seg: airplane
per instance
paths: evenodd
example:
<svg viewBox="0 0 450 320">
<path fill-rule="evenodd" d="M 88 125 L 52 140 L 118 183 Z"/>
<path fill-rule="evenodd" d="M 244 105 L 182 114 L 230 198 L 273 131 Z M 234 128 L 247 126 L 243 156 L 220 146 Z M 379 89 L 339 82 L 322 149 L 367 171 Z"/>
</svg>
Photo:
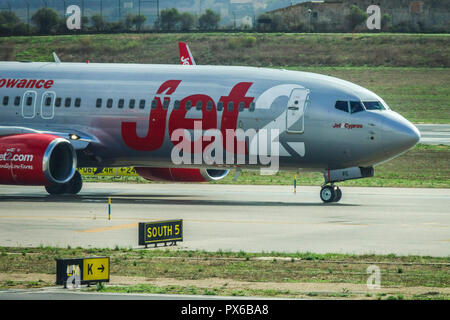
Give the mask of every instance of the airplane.
<svg viewBox="0 0 450 320">
<path fill-rule="evenodd" d="M 412 148 L 420 140 L 420 134 L 415 126 L 399 114 L 391 110 L 382 98 L 367 89 L 353 83 L 333 77 L 307 72 L 250 67 L 196 65 L 188 46 L 180 43 L 180 65 L 97 63 L 63 63 L 54 54 L 55 62 L 0 62 L 0 184 L 44 186 L 50 195 L 77 194 L 82 190 L 82 178 L 76 167 L 134 167 L 137 173 L 145 179 L 184 182 L 203 182 L 223 179 L 231 168 L 260 170 L 265 175 L 281 170 L 322 172 L 325 177 L 319 195 L 324 203 L 339 202 L 343 193 L 335 183 L 346 180 L 373 177 L 374 166 L 394 158 Z"/>
</svg>

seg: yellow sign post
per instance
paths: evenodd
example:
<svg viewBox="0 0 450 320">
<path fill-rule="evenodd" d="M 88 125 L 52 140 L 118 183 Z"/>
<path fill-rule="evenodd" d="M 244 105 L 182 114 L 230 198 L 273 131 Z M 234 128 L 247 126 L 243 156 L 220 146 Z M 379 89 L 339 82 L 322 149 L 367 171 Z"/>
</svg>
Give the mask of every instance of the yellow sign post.
<svg viewBox="0 0 450 320">
<path fill-rule="evenodd" d="M 296 174 L 294 174 L 294 194 L 296 194 L 296 185 L 297 183 Z"/>
<path fill-rule="evenodd" d="M 93 281 L 93 282 L 101 280 L 109 280 L 109 257 L 104 257 L 100 258 L 89 258 L 83 260 L 83 280 L 88 281 Z"/>
</svg>

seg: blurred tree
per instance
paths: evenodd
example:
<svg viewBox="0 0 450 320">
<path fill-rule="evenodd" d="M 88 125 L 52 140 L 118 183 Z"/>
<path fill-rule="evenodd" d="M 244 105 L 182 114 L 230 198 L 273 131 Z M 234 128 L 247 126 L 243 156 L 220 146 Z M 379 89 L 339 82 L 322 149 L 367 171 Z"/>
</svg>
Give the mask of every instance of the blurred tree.
<svg viewBox="0 0 450 320">
<path fill-rule="evenodd" d="M 347 18 L 351 31 L 354 31 L 356 27 L 363 23 L 363 22 L 367 20 L 368 16 L 368 14 L 355 5 L 352 5 L 350 9 L 350 13 Z"/>
<path fill-rule="evenodd" d="M 44 34 L 50 34 L 57 26 L 60 19 L 57 13 L 54 9 L 48 8 L 41 8 L 32 15 L 31 21 L 37 26 L 39 33 Z"/>
<path fill-rule="evenodd" d="M 175 29 L 177 25 L 180 21 L 180 14 L 176 8 L 169 8 L 171 9 L 166 9 L 162 10 L 160 14 L 161 18 L 161 26 L 163 30 L 172 31 L 170 30 L 175 30 Z"/>
<path fill-rule="evenodd" d="M 188 31 L 192 29 L 195 25 L 196 19 L 194 15 L 188 12 L 185 12 L 180 15 L 180 29 L 183 31 Z"/>
<path fill-rule="evenodd" d="M 122 20 L 120 21 L 112 22 L 108 23 L 107 29 L 111 31 L 112 32 L 122 32 L 126 29 L 123 21 Z"/>
<path fill-rule="evenodd" d="M 126 30 L 130 31 L 134 24 L 134 20 L 135 16 L 133 14 L 129 13 L 128 13 L 125 19 L 125 22 L 124 22 Z"/>
<path fill-rule="evenodd" d="M 86 16 L 82 16 L 81 19 L 81 26 L 82 30 L 87 31 L 89 28 L 89 18 Z"/>
<path fill-rule="evenodd" d="M 133 19 L 133 23 L 135 26 L 137 31 L 140 31 L 142 27 L 146 20 L 146 17 L 143 15 L 136 15 Z"/>
<path fill-rule="evenodd" d="M 219 14 L 217 14 L 213 11 L 211 9 L 207 9 L 204 14 L 200 16 L 199 21 L 199 28 L 202 30 L 213 30 L 217 29 L 218 25 L 219 22 L 221 18 Z"/>
<path fill-rule="evenodd" d="M 107 24 L 104 19 L 100 14 L 96 14 L 91 17 L 91 21 L 94 28 L 97 32 L 105 31 Z"/>
<path fill-rule="evenodd" d="M 391 23 L 392 19 L 390 14 L 386 13 L 382 16 L 381 23 L 382 32 L 383 31 L 389 31 L 391 28 Z"/>
<path fill-rule="evenodd" d="M 27 32 L 27 25 L 21 22 L 20 20 L 14 12 L 10 11 L 3 11 L 1 12 L 0 13 L 0 35 L 3 36 L 9 36 L 19 34 L 26 34 Z"/>
</svg>

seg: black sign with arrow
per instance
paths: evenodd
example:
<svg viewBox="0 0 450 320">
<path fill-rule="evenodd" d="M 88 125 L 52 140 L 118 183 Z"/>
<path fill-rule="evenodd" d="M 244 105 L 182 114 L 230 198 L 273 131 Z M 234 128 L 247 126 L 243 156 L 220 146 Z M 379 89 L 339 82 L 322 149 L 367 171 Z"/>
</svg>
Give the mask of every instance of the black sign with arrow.
<svg viewBox="0 0 450 320">
<path fill-rule="evenodd" d="M 100 282 L 109 282 L 110 274 L 109 268 L 110 264 L 110 257 L 87 257 L 89 258 L 66 259 L 57 259 L 57 275 L 56 284 L 66 286 L 68 281 L 77 281 L 81 284 L 86 284 Z"/>
</svg>

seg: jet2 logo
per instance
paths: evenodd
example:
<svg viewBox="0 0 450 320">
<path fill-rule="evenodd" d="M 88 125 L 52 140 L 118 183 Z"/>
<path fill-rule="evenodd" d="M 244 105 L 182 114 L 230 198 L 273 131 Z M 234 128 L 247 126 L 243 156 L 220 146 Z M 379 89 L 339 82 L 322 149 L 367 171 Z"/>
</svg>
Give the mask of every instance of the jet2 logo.
<svg viewBox="0 0 450 320">
<path fill-rule="evenodd" d="M 189 57 L 186 57 L 182 56 L 181 59 L 183 65 L 189 65 L 191 64 L 190 61 Z"/>
<path fill-rule="evenodd" d="M 146 152 L 158 150 L 165 143 L 166 125 L 170 140 L 173 145 L 171 156 L 172 162 L 177 165 L 184 164 L 232 165 L 249 164 L 259 164 L 263 166 L 271 166 L 267 172 L 272 174 L 278 170 L 279 156 L 288 156 L 303 157 L 305 153 L 305 147 L 303 142 L 279 141 L 280 133 L 286 131 L 287 115 L 287 109 L 263 127 L 258 129 L 249 128 L 244 131 L 240 120 L 238 128 L 238 120 L 239 112 L 251 105 L 256 109 L 270 109 L 274 101 L 281 96 L 288 99 L 294 89 L 306 89 L 300 86 L 292 84 L 277 85 L 266 90 L 254 101 L 255 97 L 246 95 L 253 82 L 240 82 L 234 85 L 226 96 L 221 96 L 218 103 L 222 105 L 221 119 L 219 119 L 215 101 L 212 97 L 204 94 L 194 94 L 176 101 L 169 116 L 168 111 L 174 93 L 181 84 L 182 80 L 167 80 L 157 90 L 148 118 L 148 127 L 147 132 L 143 134 L 138 132 L 138 123 L 134 121 L 125 121 L 121 123 L 121 132 L 124 143 L 133 150 Z M 189 113 L 191 109 L 201 111 L 201 116 L 193 116 Z M 298 115 L 290 118 L 293 123 L 302 119 L 303 115 Z M 233 103 L 234 107 L 229 108 Z"/>
<path fill-rule="evenodd" d="M 188 130 L 196 130 L 195 123 L 201 122 L 201 130 L 217 129 L 217 111 L 215 102 L 210 96 L 202 94 L 196 94 L 185 97 L 179 101 L 179 107 L 173 110 L 168 118 L 168 106 L 171 102 L 171 95 L 176 91 L 182 80 L 168 80 L 163 83 L 157 91 L 154 99 L 157 103 L 156 108 L 151 109 L 148 120 L 148 132 L 144 137 L 140 137 L 137 132 L 137 122 L 122 122 L 121 129 L 123 139 L 126 145 L 131 148 L 138 151 L 153 151 L 158 149 L 163 145 L 166 131 L 166 120 L 168 119 L 168 132 L 171 138 L 174 132 L 179 129 Z M 244 108 L 249 108 L 250 104 L 254 99 L 254 97 L 247 97 L 246 94 L 252 84 L 251 82 L 239 82 L 231 90 L 228 96 L 222 96 L 219 101 L 224 105 L 222 115 L 220 129 L 222 136 L 226 136 L 227 130 L 236 130 L 239 111 L 236 106 L 230 110 L 226 107 L 229 102 L 234 102 L 238 101 L 244 104 Z M 195 119 L 186 117 L 189 108 L 185 107 L 190 103 L 193 109 L 200 105 L 202 117 Z M 236 152 L 236 137 L 234 136 L 234 143 L 230 144 L 224 139 L 223 144 L 223 148 L 229 152 Z M 202 152 L 211 142 L 211 140 L 202 142 Z M 172 141 L 174 145 L 180 142 L 179 138 Z M 195 141 L 191 141 L 193 151 Z"/>
<path fill-rule="evenodd" d="M 6 150 L 6 152 L 0 154 L 0 161 L 22 162 L 32 162 L 33 160 L 33 155 L 31 154 L 22 154 L 18 152 L 22 151 L 19 149 L 15 150 L 15 148 L 10 148 Z"/>
</svg>

